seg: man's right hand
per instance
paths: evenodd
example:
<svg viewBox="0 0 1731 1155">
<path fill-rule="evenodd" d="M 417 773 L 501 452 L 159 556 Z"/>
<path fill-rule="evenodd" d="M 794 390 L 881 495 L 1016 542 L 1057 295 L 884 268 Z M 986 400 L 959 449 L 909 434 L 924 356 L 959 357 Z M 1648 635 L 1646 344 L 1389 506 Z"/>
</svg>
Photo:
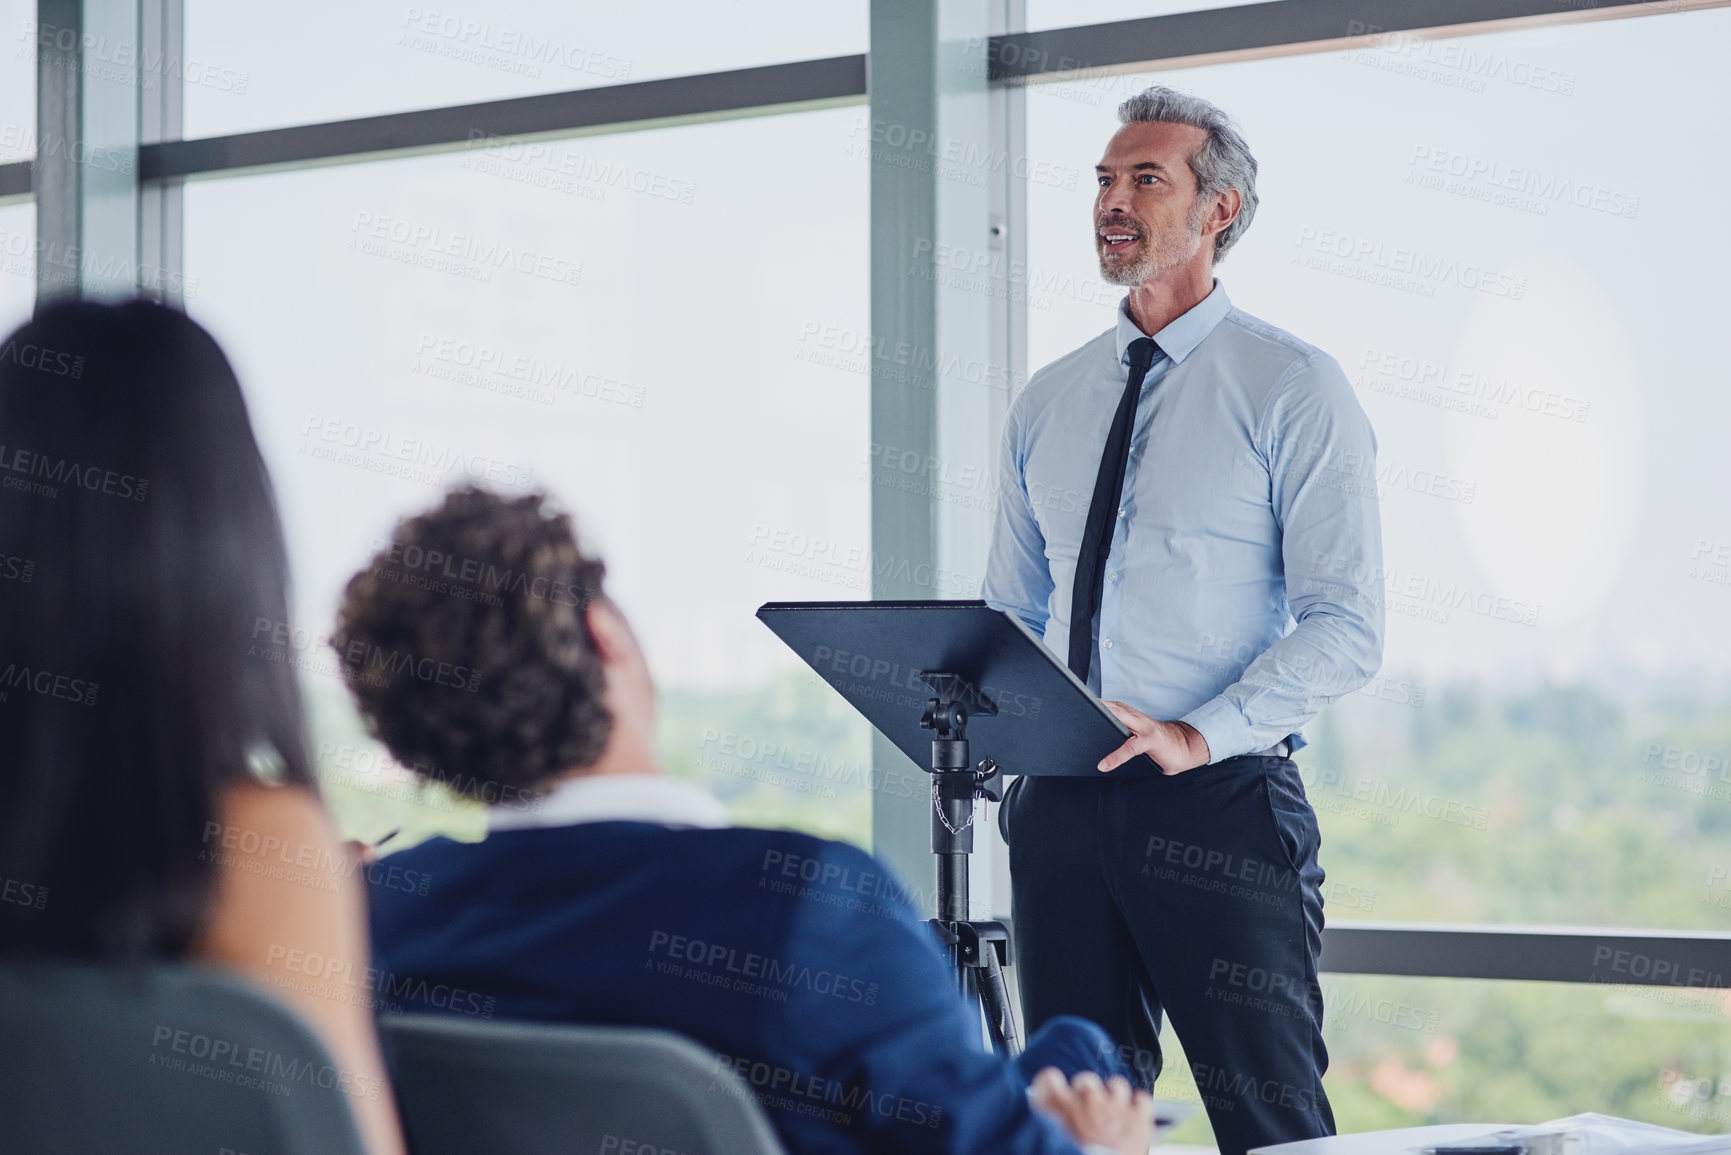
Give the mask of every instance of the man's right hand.
<svg viewBox="0 0 1731 1155">
<path fill-rule="evenodd" d="M 1079 1145 L 1107 1147 L 1123 1155 L 1147 1155 L 1153 1139 L 1153 1099 L 1147 1091 L 1133 1091 L 1128 1081 L 1118 1076 L 1105 1083 L 1093 1071 L 1083 1071 L 1067 1082 L 1058 1068 L 1045 1068 L 1035 1077 L 1030 1091 L 1034 1106 L 1057 1120 Z"/>
</svg>

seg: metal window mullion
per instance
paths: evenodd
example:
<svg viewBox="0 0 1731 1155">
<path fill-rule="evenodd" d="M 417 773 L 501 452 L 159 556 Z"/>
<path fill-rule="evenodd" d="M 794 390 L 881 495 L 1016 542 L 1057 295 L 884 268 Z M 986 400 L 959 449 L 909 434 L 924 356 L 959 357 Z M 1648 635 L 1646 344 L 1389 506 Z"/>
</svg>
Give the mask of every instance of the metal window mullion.
<svg viewBox="0 0 1731 1155">
<path fill-rule="evenodd" d="M 1530 926 L 1432 927 L 1396 924 L 1345 924 L 1324 929 L 1320 969 L 1327 972 L 1439 978 L 1533 981 L 1688 988 L 1704 990 L 1731 988 L 1731 934 Z"/>
<path fill-rule="evenodd" d="M 83 35 L 83 7 L 79 0 L 39 0 L 37 7 L 37 86 L 36 155 L 33 161 L 32 184 L 36 202 L 36 291 L 38 300 L 77 293 L 78 287 L 77 264 L 67 262 L 68 251 L 76 251 L 80 234 L 80 174 L 65 143 L 81 137 L 81 54 L 76 43 L 65 44 L 58 30 L 66 26 L 74 37 Z"/>
<path fill-rule="evenodd" d="M 140 141 L 149 144 L 182 139 L 184 116 L 184 0 L 141 0 L 140 43 L 157 63 L 141 62 Z M 183 182 L 178 179 L 142 183 L 139 193 L 139 288 L 143 294 L 177 307 L 183 304 L 183 238 L 184 216 Z"/>
<path fill-rule="evenodd" d="M 989 392 L 990 414 L 989 446 L 997 446 L 1012 395 L 1021 389 L 1028 376 L 1026 269 L 1028 217 L 1027 166 L 1018 162 L 1026 156 L 1026 87 L 1000 84 L 990 87 L 988 108 L 990 145 L 1001 162 L 989 175 L 989 244 L 995 257 L 989 341 L 990 376 L 1003 381 L 1003 389 Z M 994 823 L 987 823 L 983 847 L 988 866 L 993 917 L 1008 918 L 1012 907 L 1008 851 Z M 995 0 L 992 13 L 994 38 L 1017 32 L 1026 27 L 1026 0 Z M 988 458 L 989 471 L 995 478 L 996 457 Z"/>
<path fill-rule="evenodd" d="M 32 199 L 33 172 L 34 162 L 29 160 L 0 164 L 0 205 L 26 201 Z"/>
<path fill-rule="evenodd" d="M 936 371 L 922 363 L 904 364 L 885 352 L 900 349 L 933 350 L 937 341 L 937 289 L 933 239 L 937 230 L 937 180 L 931 171 L 894 163 L 898 158 L 877 141 L 880 127 L 896 126 L 898 140 L 915 131 L 935 140 L 938 131 L 937 12 L 924 0 L 871 0 L 868 59 L 870 220 L 869 229 L 871 360 L 869 441 L 929 457 L 937 451 Z M 870 461 L 871 598 L 914 599 L 931 596 L 910 579 L 916 568 L 937 562 L 937 514 L 924 490 L 894 485 L 879 457 Z M 872 799 L 873 850 L 920 893 L 932 875 L 930 828 L 932 805 L 926 768 L 913 766 L 891 742 L 873 731 L 873 760 L 879 781 L 912 780 L 911 798 L 877 790 Z M 932 895 L 915 898 L 928 915 L 934 912 Z"/>
<path fill-rule="evenodd" d="M 37 0 L 37 151 L 31 177 L 37 205 L 37 300 L 70 295 L 130 296 L 138 280 L 139 99 L 146 63 L 139 35 L 139 0 Z"/>
<path fill-rule="evenodd" d="M 1655 15 L 1724 6 L 1731 0 L 1541 0 L 1281 0 L 1269 2 L 993 37 L 989 67 L 993 82 L 1059 80 L 1248 57 L 1313 52 L 1373 42 L 1373 38 L 1390 35 L 1414 39 L 1487 33 L 1516 27 Z"/>
<path fill-rule="evenodd" d="M 144 181 L 276 171 L 326 164 L 464 150 L 493 137 L 544 139 L 704 122 L 851 104 L 866 96 L 866 58 L 857 55 L 518 97 L 458 106 L 425 109 L 307 125 L 297 125 L 205 138 L 168 140 L 143 148 L 142 167 Z"/>
</svg>

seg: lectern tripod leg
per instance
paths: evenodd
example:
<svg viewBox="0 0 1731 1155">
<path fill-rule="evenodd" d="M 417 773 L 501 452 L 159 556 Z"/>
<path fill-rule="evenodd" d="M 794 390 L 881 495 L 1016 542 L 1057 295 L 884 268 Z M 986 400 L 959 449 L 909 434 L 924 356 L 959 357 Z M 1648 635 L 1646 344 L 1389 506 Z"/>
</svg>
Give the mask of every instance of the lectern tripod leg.
<svg viewBox="0 0 1731 1155">
<path fill-rule="evenodd" d="M 993 1045 L 1001 1053 L 1014 1056 L 1021 1048 L 1010 1006 L 1005 980 L 995 947 L 987 943 L 983 955 L 986 965 L 978 974 L 980 979 L 979 998 Z"/>
<path fill-rule="evenodd" d="M 993 1048 L 1008 1056 L 1018 1054 L 1021 1048 L 1003 973 L 1003 952 L 1008 953 L 1008 930 L 1001 922 L 946 919 L 934 919 L 933 926 L 950 953 L 958 991 L 967 1003 L 980 1008 Z"/>
</svg>

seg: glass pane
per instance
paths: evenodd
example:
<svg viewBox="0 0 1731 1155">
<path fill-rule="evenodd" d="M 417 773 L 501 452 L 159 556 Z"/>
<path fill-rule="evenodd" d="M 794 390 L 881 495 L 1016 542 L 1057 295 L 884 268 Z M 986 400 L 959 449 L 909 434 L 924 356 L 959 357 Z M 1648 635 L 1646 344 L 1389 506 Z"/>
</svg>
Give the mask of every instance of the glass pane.
<svg viewBox="0 0 1731 1155">
<path fill-rule="evenodd" d="M 815 5 L 795 0 L 680 1 L 653 5 L 545 0 L 466 0 L 440 5 L 362 4 L 315 0 L 297 6 L 292 21 L 268 5 L 189 0 L 186 5 L 185 135 L 189 138 L 443 106 L 866 52 L 868 7 L 865 0 L 831 0 Z"/>
<path fill-rule="evenodd" d="M 766 599 L 864 596 L 869 591 L 868 386 L 863 359 L 835 351 L 867 329 L 866 162 L 847 147 L 858 112 L 843 109 L 451 155 L 196 183 L 186 189 L 186 266 L 192 315 L 209 325 L 236 360 L 282 501 L 296 573 L 295 634 L 284 656 L 307 670 L 322 768 L 347 831 L 372 838 L 398 827 L 479 829 L 441 796 L 422 805 L 360 732 L 324 644 L 342 585 L 402 516 L 432 506 L 446 487 L 472 475 L 507 493 L 543 485 L 576 512 L 579 533 L 608 563 L 610 589 L 632 620 L 661 688 L 662 753 L 670 771 L 709 783 L 742 821 L 799 827 L 869 843 L 866 730 L 752 615 Z M 799 157 L 772 181 L 763 178 L 764 156 Z"/>
<path fill-rule="evenodd" d="M 1640 1120 L 1680 1130 L 1716 1134 L 1731 1127 L 1731 1015 L 1726 992 L 1687 988 L 1611 987 L 1575 984 L 1424 979 L 1323 974 L 1320 984 L 1330 1065 L 1324 1083 L 1341 1133 L 1447 1123 L 1533 1124 L 1589 1111 Z M 1175 1144 L 1213 1144 L 1197 1081 L 1169 1030 L 1161 1040 L 1166 1056 L 1159 1097 L 1195 1104 L 1198 1111 L 1171 1138 Z M 1219 991 L 1254 1005 L 1253 977 Z"/>
<path fill-rule="evenodd" d="M 0 58 L 6 62 L 0 68 L 0 163 L 30 158 L 35 154 L 36 115 L 36 50 L 38 29 L 35 0 L 0 0 Z"/>
<path fill-rule="evenodd" d="M 1026 0 L 1026 28 L 1032 30 L 1080 26 L 1180 13 L 1235 7 L 1265 0 Z"/>
<path fill-rule="evenodd" d="M 0 205 L 0 332 L 8 332 L 29 318 L 33 308 L 35 285 L 35 213 L 33 201 Z"/>
<path fill-rule="evenodd" d="M 1713 9 L 1428 42 L 1397 36 L 1343 52 L 1202 67 L 1152 77 L 1209 98 L 1239 118 L 1261 165 L 1261 209 L 1219 274 L 1238 306 L 1325 349 L 1342 363 L 1376 429 L 1385 540 L 1386 658 L 1379 678 L 1323 715 L 1300 759 L 1323 829 L 1331 917 L 1725 928 L 1731 893 L 1731 503 L 1722 465 L 1731 412 L 1719 335 L 1731 221 L 1701 209 L 1731 177 L 1724 150 L 1702 146 L 1731 132 L 1731 93 L 1719 62 L 1731 34 L 1731 11 Z M 1039 367 L 1108 327 L 1121 291 L 1102 284 L 1090 245 L 1091 188 L 1030 181 L 1029 363 Z M 1089 103 L 1083 82 L 1029 89 L 1029 153 L 1059 163 L 1090 164 L 1117 125 L 1111 101 Z"/>
</svg>

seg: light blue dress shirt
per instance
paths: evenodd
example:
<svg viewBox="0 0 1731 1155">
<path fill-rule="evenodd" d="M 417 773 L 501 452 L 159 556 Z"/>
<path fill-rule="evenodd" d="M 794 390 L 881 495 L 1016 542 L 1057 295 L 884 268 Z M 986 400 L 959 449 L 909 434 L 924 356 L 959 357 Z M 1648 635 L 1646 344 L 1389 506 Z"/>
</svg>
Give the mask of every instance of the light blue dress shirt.
<svg viewBox="0 0 1731 1155">
<path fill-rule="evenodd" d="M 1156 719 L 1186 721 L 1204 736 L 1213 761 L 1265 749 L 1288 737 L 1302 747 L 1301 727 L 1331 701 L 1366 684 L 1380 666 L 1385 621 L 1373 431 L 1337 361 L 1315 348 L 1233 307 L 1218 280 L 1208 297 L 1153 335 L 1161 350 L 1140 391 L 1120 507 L 1110 545 L 1089 684 L 1103 698 L 1122 700 Z M 1001 452 L 998 509 L 982 593 L 989 605 L 1015 613 L 1062 662 L 1069 647 L 1071 595 L 1081 539 L 1109 426 L 1128 379 L 1127 347 L 1142 334 L 1121 304 L 1116 327 L 1036 373 L 1008 411 Z"/>
</svg>

